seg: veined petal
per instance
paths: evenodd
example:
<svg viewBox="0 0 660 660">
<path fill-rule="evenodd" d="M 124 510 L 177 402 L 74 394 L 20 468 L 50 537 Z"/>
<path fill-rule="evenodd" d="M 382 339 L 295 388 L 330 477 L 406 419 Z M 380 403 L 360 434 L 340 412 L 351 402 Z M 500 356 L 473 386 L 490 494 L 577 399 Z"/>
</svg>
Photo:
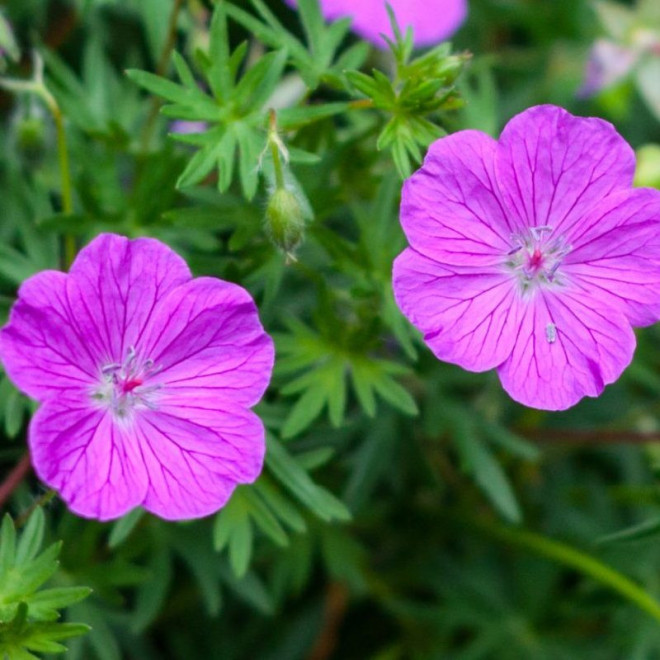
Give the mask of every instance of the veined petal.
<svg viewBox="0 0 660 660">
<path fill-rule="evenodd" d="M 480 131 L 467 130 L 442 138 L 431 145 L 421 168 L 406 181 L 403 188 L 400 217 L 402 226 L 411 246 L 422 254 L 443 263 L 479 267 L 488 267 L 501 264 L 511 247 L 511 236 L 519 227 L 511 223 L 510 215 L 501 202 L 494 175 L 494 159 L 497 142 Z"/>
<path fill-rule="evenodd" d="M 69 303 L 74 311 L 77 324 L 86 342 L 98 351 L 103 363 L 120 362 L 125 356 L 130 347 L 135 345 L 157 304 L 174 288 L 190 280 L 191 275 L 185 261 L 163 243 L 149 238 L 130 240 L 114 234 L 102 234 L 81 251 L 70 269 L 68 288 Z"/>
<path fill-rule="evenodd" d="M 87 342 L 77 323 L 67 295 L 67 275 L 57 271 L 43 271 L 26 280 L 19 289 L 17 302 L 12 309 L 9 322 L 0 332 L 0 354 L 4 367 L 12 381 L 27 394 L 37 400 L 42 400 L 60 393 L 80 389 L 86 389 L 96 379 L 97 361 L 93 348 Z"/>
<path fill-rule="evenodd" d="M 573 231 L 580 231 L 584 215 L 604 197 L 613 192 L 630 188 L 635 170 L 634 152 L 610 124 L 600 119 L 576 117 L 556 106 L 543 105 L 531 108 L 513 118 L 504 128 L 499 141 L 496 162 L 497 179 L 502 196 L 518 223 L 525 227 L 552 227 L 556 233 L 565 235 L 570 243 Z"/>
<path fill-rule="evenodd" d="M 261 326 L 255 304 L 249 294 L 240 286 L 212 278 L 197 278 L 171 292 L 156 309 L 143 336 L 138 343 L 138 350 L 151 359 L 160 371 L 157 377 L 168 393 L 184 395 L 192 392 L 198 397 L 232 401 L 248 406 L 254 405 L 262 396 L 270 380 L 274 358 L 273 342 Z"/>
<path fill-rule="evenodd" d="M 147 488 L 146 470 L 135 439 L 128 428 L 115 423 L 110 415 L 93 407 L 83 399 L 63 397 L 47 401 L 41 406 L 32 419 L 29 430 L 29 443 L 34 468 L 40 479 L 57 491 L 72 511 L 81 516 L 106 520 L 117 518 L 143 502 Z"/>
<path fill-rule="evenodd" d="M 464 20 L 467 13 L 467 0 L 390 0 L 390 4 L 403 34 L 409 26 L 413 28 L 414 43 L 419 46 L 436 44 L 453 34 Z M 333 20 L 351 16 L 353 30 L 368 41 L 382 47 L 386 45 L 382 35 L 392 38 L 392 29 L 384 0 L 321 0 L 321 9 L 326 19 Z M 296 6 L 296 0 L 286 0 L 291 5 Z"/>
<path fill-rule="evenodd" d="M 622 310 L 633 326 L 649 325 L 660 319 L 660 192 L 655 190 L 638 189 L 607 196 L 585 217 L 579 233 L 575 232 L 573 248 L 566 258 L 563 269 L 577 288 L 600 305 Z"/>
<path fill-rule="evenodd" d="M 424 340 L 438 358 L 454 363 L 473 371 L 484 371 L 498 366 L 511 354 L 520 322 L 521 304 L 513 278 L 508 274 L 494 270 L 487 272 L 477 272 L 473 269 L 445 266 L 409 248 L 399 255 L 394 264 L 393 281 L 395 300 L 405 315 L 424 335 Z"/>
<path fill-rule="evenodd" d="M 204 516 L 215 512 L 225 504 L 237 484 L 253 482 L 261 471 L 265 449 L 263 424 L 255 414 L 229 401 L 212 409 L 196 404 L 193 396 L 184 401 L 171 399 L 155 411 L 147 411 L 136 417 L 135 431 L 148 473 L 148 490 L 143 504 L 146 509 L 166 519 L 184 519 Z"/>
<path fill-rule="evenodd" d="M 525 311 L 516 336 L 512 355 L 499 367 L 498 372 L 504 388 L 513 399 L 528 406 L 550 410 L 562 410 L 572 406 L 585 396 L 597 397 L 606 385 L 615 381 L 631 361 L 635 347 L 635 338 L 629 323 L 622 313 L 611 309 L 595 308 L 592 301 L 581 296 L 579 291 L 564 290 L 560 293 L 539 291 L 536 296 L 525 305 Z"/>
</svg>

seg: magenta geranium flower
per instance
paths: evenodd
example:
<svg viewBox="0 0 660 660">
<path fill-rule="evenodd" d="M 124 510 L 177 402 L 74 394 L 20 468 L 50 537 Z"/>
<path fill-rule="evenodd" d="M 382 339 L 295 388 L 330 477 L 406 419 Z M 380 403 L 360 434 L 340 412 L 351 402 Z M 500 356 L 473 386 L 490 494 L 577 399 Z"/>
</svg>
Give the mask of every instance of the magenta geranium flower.
<svg viewBox="0 0 660 660">
<path fill-rule="evenodd" d="M 249 408 L 259 401 L 270 379 L 273 362 L 273 343 L 260 324 L 254 302 L 244 288 L 209 276 L 193 279 L 183 259 L 159 241 L 145 238 L 130 241 L 117 235 L 101 235 L 79 253 L 68 274 L 47 270 L 28 279 L 21 287 L 8 324 L 0 331 L 0 356 L 10 378 L 23 392 L 42 403 L 29 426 L 29 443 L 35 471 L 44 482 L 56 490 L 76 514 L 103 520 L 117 518 L 138 505 L 168 520 L 205 516 L 223 506 L 238 483 L 252 482 L 261 471 L 264 453 L 264 430 L 260 420 Z"/>
<path fill-rule="evenodd" d="M 451 36 L 459 27 L 465 19 L 467 12 L 467 0 L 389 0 L 399 26 L 404 33 L 409 26 L 413 28 L 415 46 L 433 45 Z M 381 35 L 385 34 L 389 39 L 393 37 L 389 16 L 386 7 L 388 0 L 320 0 L 321 8 L 326 19 L 331 20 L 347 17 L 352 18 L 352 29 L 363 38 L 377 46 L 384 47 L 386 43 Z M 297 0 L 286 0 L 289 5 L 296 6 Z"/>
<path fill-rule="evenodd" d="M 497 141 L 478 131 L 461 131 L 432 144 L 422 167 L 404 184 L 400 218 L 410 245 L 394 263 L 394 293 L 402 312 L 423 332 L 425 341 L 438 358 L 478 372 L 496 368 L 506 391 L 516 400 L 531 407 L 554 410 L 568 408 L 585 396 L 598 396 L 606 385 L 615 381 L 632 359 L 636 341 L 631 326 L 645 326 L 660 319 L 660 191 L 631 188 L 635 164 L 633 151 L 609 123 L 599 119 L 575 117 L 557 106 L 541 106 L 528 109 L 510 121 Z"/>
</svg>

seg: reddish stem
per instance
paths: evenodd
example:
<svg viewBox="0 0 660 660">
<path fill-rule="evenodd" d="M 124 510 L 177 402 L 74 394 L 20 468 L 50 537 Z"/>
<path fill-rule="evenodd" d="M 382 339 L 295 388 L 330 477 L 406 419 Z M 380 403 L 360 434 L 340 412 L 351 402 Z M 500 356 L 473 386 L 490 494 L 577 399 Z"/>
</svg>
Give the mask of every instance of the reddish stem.
<svg viewBox="0 0 660 660">
<path fill-rule="evenodd" d="M 9 498 L 13 492 L 28 474 L 31 468 L 31 461 L 29 452 L 26 452 L 7 477 L 0 485 L 0 509 Z"/>
<path fill-rule="evenodd" d="M 518 432 L 529 440 L 542 443 L 598 445 L 617 444 L 642 444 L 660 441 L 660 432 L 654 431 L 610 430 L 598 430 L 556 429 L 531 429 Z"/>
<path fill-rule="evenodd" d="M 349 592 L 346 586 L 337 582 L 331 582 L 327 588 L 324 617 L 322 628 L 314 646 L 308 655 L 306 660 L 326 660 L 331 657 L 337 645 L 339 629 L 347 611 L 349 598 Z"/>
</svg>

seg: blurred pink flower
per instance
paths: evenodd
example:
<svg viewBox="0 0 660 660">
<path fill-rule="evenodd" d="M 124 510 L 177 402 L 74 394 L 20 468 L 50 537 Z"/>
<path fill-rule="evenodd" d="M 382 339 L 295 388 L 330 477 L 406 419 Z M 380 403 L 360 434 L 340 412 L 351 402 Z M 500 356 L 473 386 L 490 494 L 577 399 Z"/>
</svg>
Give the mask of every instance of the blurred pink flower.
<svg viewBox="0 0 660 660">
<path fill-rule="evenodd" d="M 56 490 L 76 514 L 103 520 L 117 518 L 138 505 L 168 520 L 208 515 L 223 506 L 238 483 L 252 482 L 261 471 L 264 453 L 264 430 L 260 419 L 248 409 L 258 402 L 269 382 L 273 361 L 273 344 L 259 322 L 254 302 L 242 287 L 214 278 L 204 277 L 193 279 L 184 261 L 163 243 L 147 238 L 132 240 L 108 233 L 97 238 L 79 253 L 68 274 L 46 270 L 24 281 L 7 325 L 0 331 L 0 356 L 10 378 L 21 390 L 41 403 L 29 427 L 29 443 L 35 472 L 47 484 Z"/>
<path fill-rule="evenodd" d="M 609 123 L 599 119 L 575 117 L 557 106 L 537 106 L 517 115 L 506 125 L 498 142 L 480 131 L 465 130 L 432 143 L 422 167 L 404 184 L 400 219 L 410 245 L 395 261 L 393 279 L 395 296 L 400 309 L 424 335 L 424 339 L 437 357 L 477 372 L 496 368 L 506 391 L 519 403 L 552 411 L 568 408 L 585 396 L 598 396 L 606 385 L 615 381 L 632 359 L 636 341 L 631 326 L 649 325 L 660 319 L 660 191 L 631 188 L 635 167 L 634 152 Z"/>
<path fill-rule="evenodd" d="M 465 19 L 467 12 L 467 0 L 389 0 L 403 34 L 408 27 L 413 27 L 415 45 L 420 46 L 434 45 L 450 37 L 459 27 Z M 346 17 L 352 18 L 352 29 L 361 37 L 379 47 L 385 47 L 385 42 L 380 34 L 385 34 L 390 39 L 393 35 L 388 14 L 386 8 L 387 0 L 320 0 L 321 8 L 326 19 L 330 21 Z M 286 0 L 292 7 L 297 5 L 296 0 Z"/>
</svg>

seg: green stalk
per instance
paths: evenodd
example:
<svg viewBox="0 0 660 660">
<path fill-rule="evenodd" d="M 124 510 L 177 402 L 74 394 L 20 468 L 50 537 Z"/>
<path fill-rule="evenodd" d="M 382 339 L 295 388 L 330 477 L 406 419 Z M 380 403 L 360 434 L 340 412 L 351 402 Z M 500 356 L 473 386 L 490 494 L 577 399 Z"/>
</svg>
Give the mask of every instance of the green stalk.
<svg viewBox="0 0 660 660">
<path fill-rule="evenodd" d="M 268 141 L 271 153 L 275 178 L 276 189 L 280 190 L 285 188 L 285 180 L 280 155 L 280 151 L 284 146 L 277 133 L 276 114 L 272 108 L 269 112 L 269 139 Z"/>
<path fill-rule="evenodd" d="M 616 592 L 655 619 L 660 622 L 660 603 L 637 584 L 627 577 L 592 556 L 556 540 L 531 532 L 508 527 L 479 523 L 478 527 L 509 544 L 524 547 L 538 554 L 575 569 L 599 582 Z"/>
<path fill-rule="evenodd" d="M 33 78 L 29 80 L 0 79 L 0 86 L 12 92 L 26 92 L 35 94 L 40 97 L 52 115 L 56 130 L 57 150 L 61 181 L 62 210 L 67 215 L 73 214 L 73 196 L 66 135 L 62 113 L 56 100 L 45 85 L 43 73 L 44 66 L 42 58 L 35 51 L 34 58 L 34 69 Z M 70 266 L 76 255 L 76 248 L 74 236 L 68 233 L 64 238 L 65 246 L 64 260 L 66 269 Z"/>
</svg>

